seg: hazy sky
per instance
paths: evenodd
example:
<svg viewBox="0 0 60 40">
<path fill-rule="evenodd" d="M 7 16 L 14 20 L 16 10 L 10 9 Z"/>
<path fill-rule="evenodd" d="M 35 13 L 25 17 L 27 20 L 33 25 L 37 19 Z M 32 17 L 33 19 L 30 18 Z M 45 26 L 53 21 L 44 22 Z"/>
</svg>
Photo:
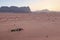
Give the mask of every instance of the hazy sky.
<svg viewBox="0 0 60 40">
<path fill-rule="evenodd" d="M 44 9 L 47 9 L 56 11 L 60 11 L 60 0 L 0 0 L 0 6 L 20 6 L 18 7 L 25 6 L 29 6 L 30 7 L 32 11 Z"/>
</svg>

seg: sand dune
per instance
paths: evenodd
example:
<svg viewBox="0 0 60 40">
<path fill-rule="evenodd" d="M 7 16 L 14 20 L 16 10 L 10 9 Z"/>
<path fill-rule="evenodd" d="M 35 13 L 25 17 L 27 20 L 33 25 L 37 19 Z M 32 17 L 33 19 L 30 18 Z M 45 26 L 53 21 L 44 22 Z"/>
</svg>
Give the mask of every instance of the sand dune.
<svg viewBox="0 0 60 40">
<path fill-rule="evenodd" d="M 3 13 L 3 15 L 1 12 L 0 17 L 0 40 L 60 40 L 60 14 L 59 13 L 55 13 L 45 14 L 44 13 L 38 14 L 30 14 L 32 13 L 26 14 L 14 14 L 10 13 L 12 14 L 7 13 Z M 24 28 L 24 30 L 19 32 L 11 32 L 11 28 L 12 30 L 14 28 Z M 15 25 L 14 26 L 14 24 L 15 24 Z"/>
</svg>

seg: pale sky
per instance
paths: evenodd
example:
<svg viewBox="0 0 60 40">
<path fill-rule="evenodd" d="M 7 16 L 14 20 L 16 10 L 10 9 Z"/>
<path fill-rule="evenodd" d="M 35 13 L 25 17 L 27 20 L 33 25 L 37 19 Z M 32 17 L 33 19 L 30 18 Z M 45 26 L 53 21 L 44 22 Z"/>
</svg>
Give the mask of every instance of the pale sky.
<svg viewBox="0 0 60 40">
<path fill-rule="evenodd" d="M 29 6 L 32 11 L 40 10 L 45 9 L 53 10 L 56 11 L 60 11 L 60 0 L 0 0 L 0 6 L 19 6 L 17 7 L 25 6 Z"/>
</svg>

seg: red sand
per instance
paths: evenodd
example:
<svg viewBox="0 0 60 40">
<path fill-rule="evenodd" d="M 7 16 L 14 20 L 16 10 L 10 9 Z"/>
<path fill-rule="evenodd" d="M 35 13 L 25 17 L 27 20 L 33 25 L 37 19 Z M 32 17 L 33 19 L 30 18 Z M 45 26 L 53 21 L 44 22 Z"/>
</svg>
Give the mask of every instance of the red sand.
<svg viewBox="0 0 60 40">
<path fill-rule="evenodd" d="M 60 40 L 60 14 L 56 13 L 44 14 L 45 13 L 39 14 L 29 14 L 31 13 L 27 14 L 11 14 L 5 13 L 7 14 L 2 13 L 4 14 L 0 14 L 0 40 Z M 12 31 L 10 30 L 16 28 L 24 28 L 24 30 L 20 32 L 10 32 Z M 15 25 L 14 26 L 14 24 L 15 24 Z"/>
</svg>

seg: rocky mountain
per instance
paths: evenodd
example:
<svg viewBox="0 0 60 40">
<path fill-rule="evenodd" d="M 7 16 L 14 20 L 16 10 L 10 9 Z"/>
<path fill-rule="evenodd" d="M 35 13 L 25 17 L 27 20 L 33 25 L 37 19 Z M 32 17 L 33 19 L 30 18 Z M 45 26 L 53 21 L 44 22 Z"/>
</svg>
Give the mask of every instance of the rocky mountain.
<svg viewBox="0 0 60 40">
<path fill-rule="evenodd" d="M 28 7 L 30 6 L 24 7 L 18 7 L 14 6 L 6 7 L 8 6 L 4 6 L 0 7 L 0 12 L 16 12 L 27 13 L 31 12 L 30 8 Z"/>
</svg>

